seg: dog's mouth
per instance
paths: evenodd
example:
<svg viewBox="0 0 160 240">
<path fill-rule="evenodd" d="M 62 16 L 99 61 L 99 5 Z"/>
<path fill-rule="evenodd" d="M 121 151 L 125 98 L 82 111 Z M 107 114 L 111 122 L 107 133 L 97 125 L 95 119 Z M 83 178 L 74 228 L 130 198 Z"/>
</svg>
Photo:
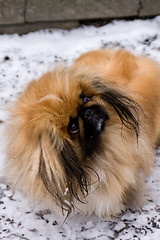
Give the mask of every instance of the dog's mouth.
<svg viewBox="0 0 160 240">
<path fill-rule="evenodd" d="M 99 141 L 99 137 L 100 135 L 103 131 L 105 127 L 106 120 L 110 119 L 109 118 L 108 114 L 102 105 L 93 105 L 92 106 L 81 109 L 80 114 L 81 119 L 83 120 L 84 134 L 85 139 L 87 144 L 86 145 L 87 150 L 88 154 L 92 153 L 90 152 L 96 149 Z"/>
</svg>

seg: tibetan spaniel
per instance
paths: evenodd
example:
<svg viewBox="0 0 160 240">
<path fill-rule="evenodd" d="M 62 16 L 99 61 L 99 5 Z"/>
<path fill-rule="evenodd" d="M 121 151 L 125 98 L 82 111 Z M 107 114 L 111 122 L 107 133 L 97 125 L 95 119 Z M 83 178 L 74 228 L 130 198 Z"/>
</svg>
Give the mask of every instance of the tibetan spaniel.
<svg viewBox="0 0 160 240">
<path fill-rule="evenodd" d="M 158 145 L 160 133 L 160 66 L 154 61 L 148 58 L 140 56 L 135 56 L 124 50 L 103 49 L 89 52 L 82 55 L 69 67 L 59 65 L 52 71 L 46 73 L 37 80 L 31 81 L 24 91 L 10 107 L 10 118 L 6 127 L 7 143 L 7 156 L 5 168 L 5 173 L 8 183 L 19 189 L 35 203 L 39 205 L 42 209 L 46 208 L 56 212 L 68 215 L 74 212 L 78 212 L 88 215 L 95 213 L 98 217 L 113 216 L 118 214 L 128 206 L 138 206 L 141 202 L 145 187 L 145 179 L 151 171 L 154 165 L 154 147 Z"/>
</svg>

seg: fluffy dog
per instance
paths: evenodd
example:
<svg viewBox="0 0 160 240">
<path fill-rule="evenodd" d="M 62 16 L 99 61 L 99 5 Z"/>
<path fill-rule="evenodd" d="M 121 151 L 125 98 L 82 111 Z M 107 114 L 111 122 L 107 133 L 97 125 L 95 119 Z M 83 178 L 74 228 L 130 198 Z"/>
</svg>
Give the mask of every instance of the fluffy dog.
<svg viewBox="0 0 160 240">
<path fill-rule="evenodd" d="M 141 202 L 141 196 L 144 189 L 145 178 L 152 170 L 154 163 L 154 147 L 158 143 L 160 131 L 160 68 L 158 64 L 152 60 L 144 57 L 137 57 L 124 50 L 98 50 L 85 53 L 76 60 L 70 67 L 58 66 L 52 71 L 45 74 L 38 80 L 30 82 L 24 92 L 12 106 L 10 110 L 10 118 L 6 132 L 8 138 L 7 148 L 6 177 L 9 182 L 19 189 L 32 200 L 43 208 L 48 208 L 56 212 L 70 214 L 74 212 L 81 212 L 88 215 L 93 212 L 100 217 L 117 215 L 127 206 L 135 206 Z"/>
</svg>

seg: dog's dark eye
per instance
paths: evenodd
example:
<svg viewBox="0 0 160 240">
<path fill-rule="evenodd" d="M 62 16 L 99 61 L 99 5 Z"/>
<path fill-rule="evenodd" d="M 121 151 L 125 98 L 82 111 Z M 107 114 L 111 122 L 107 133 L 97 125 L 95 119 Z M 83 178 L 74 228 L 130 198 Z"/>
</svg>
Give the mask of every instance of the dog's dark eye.
<svg viewBox="0 0 160 240">
<path fill-rule="evenodd" d="M 85 104 L 90 101 L 90 97 L 85 95 L 83 92 L 80 96 L 80 97 L 82 100 L 84 104 Z"/>
<path fill-rule="evenodd" d="M 79 128 L 78 119 L 77 118 L 73 118 L 72 120 L 71 118 L 68 126 L 68 129 L 70 134 L 75 135 L 79 133 Z"/>
</svg>

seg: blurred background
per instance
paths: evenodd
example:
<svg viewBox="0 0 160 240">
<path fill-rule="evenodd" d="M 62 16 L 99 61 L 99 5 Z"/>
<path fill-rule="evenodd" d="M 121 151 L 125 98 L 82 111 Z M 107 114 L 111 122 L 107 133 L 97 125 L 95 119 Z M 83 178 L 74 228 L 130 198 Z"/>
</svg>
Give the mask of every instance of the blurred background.
<svg viewBox="0 0 160 240">
<path fill-rule="evenodd" d="M 17 33 L 21 34 L 39 30 L 42 29 L 53 29 L 51 28 L 70 29 L 75 28 L 81 25 L 90 25 L 101 26 L 109 22 L 114 19 L 129 19 L 129 20 L 137 18 L 143 19 L 147 18 L 151 18 L 155 16 L 160 14 L 160 0 L 93 0 L 0 0 L 0 32 L 1 34 L 5 33 L 9 34 L 13 33 Z"/>
</svg>

